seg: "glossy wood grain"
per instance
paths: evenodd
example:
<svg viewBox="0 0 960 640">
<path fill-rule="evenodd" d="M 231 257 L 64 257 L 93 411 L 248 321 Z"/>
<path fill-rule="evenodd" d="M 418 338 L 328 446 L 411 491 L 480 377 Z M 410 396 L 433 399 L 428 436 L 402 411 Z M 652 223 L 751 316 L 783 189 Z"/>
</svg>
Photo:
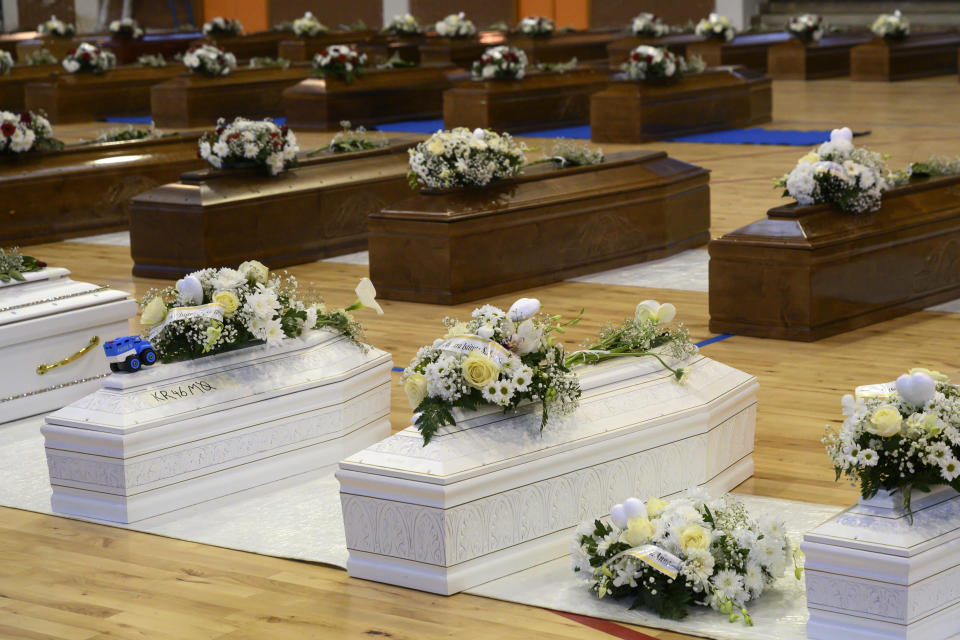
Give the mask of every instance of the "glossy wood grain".
<svg viewBox="0 0 960 640">
<path fill-rule="evenodd" d="M 16 55 L 16 47 L 19 42 L 35 39 L 39 37 L 38 31 L 19 31 L 21 32 L 4 33 L 0 33 L 0 50 L 5 51 L 14 56 L 15 60 L 19 60 Z"/>
<path fill-rule="evenodd" d="M 687 50 L 687 55 L 701 57 L 708 66 L 733 65 L 740 65 L 755 71 L 766 72 L 768 49 L 772 46 L 786 42 L 793 37 L 782 31 L 764 33 L 745 33 L 737 35 L 734 39 L 728 42 L 715 38 L 707 38 L 699 42 L 688 45 Z"/>
<path fill-rule="evenodd" d="M 708 69 L 702 73 L 685 76 L 665 84 L 655 81 L 630 81 L 622 78 L 609 84 L 606 88 L 593 94 L 590 99 L 591 140 L 598 142 L 638 143 L 653 140 L 702 132 L 749 126 L 770 121 L 772 108 L 771 81 L 767 78 L 743 68 L 728 69 Z"/>
<path fill-rule="evenodd" d="M 480 58 L 486 49 L 490 47 L 505 44 L 508 36 L 502 32 L 482 31 L 472 38 L 446 38 L 434 36 L 428 37 L 420 46 L 420 64 L 451 64 L 464 68 L 469 69 L 474 61 Z"/>
<path fill-rule="evenodd" d="M 563 73 L 531 71 L 521 80 L 466 81 L 443 93 L 443 118 L 446 129 L 458 126 L 488 128 L 500 131 L 518 132 L 587 124 L 590 119 L 590 100 L 592 95 L 606 87 L 610 76 L 604 71 L 583 67 L 576 70 Z"/>
<path fill-rule="evenodd" d="M 220 35 L 208 35 L 194 41 L 193 45 L 204 43 L 210 43 L 224 50 L 234 54 L 238 60 L 247 60 L 253 57 L 277 57 L 280 42 L 290 38 L 290 32 L 276 30 L 278 31 L 266 31 L 234 36 Z"/>
<path fill-rule="evenodd" d="M 184 171 L 202 166 L 196 152 L 197 135 L 184 134 L 179 136 L 147 140 L 74 146 L 58 152 L 38 152 L 17 156 L 0 156 L 0 189 L 4 193 L 3 223 L 0 227 L 0 246 L 35 243 L 126 228 L 129 223 L 129 201 L 134 195 L 174 180 Z"/>
<path fill-rule="evenodd" d="M 194 42 L 203 36 L 199 32 L 191 31 L 172 31 L 174 32 L 149 33 L 138 39 L 111 37 L 101 43 L 102 47 L 109 49 L 116 55 L 119 64 L 132 64 L 142 55 L 162 55 L 171 65 L 181 65 L 174 58 L 177 54 L 181 54 L 191 47 Z"/>
<path fill-rule="evenodd" d="M 557 170 L 546 164 L 530 167 L 519 177 L 480 188 L 439 193 L 421 192 L 369 216 L 370 271 L 383 298 L 440 304 L 454 304 L 672 254 L 708 240 L 709 214 L 708 173 L 699 167 L 668 158 L 665 153 L 625 152 L 609 156 L 603 164 Z"/>
<path fill-rule="evenodd" d="M 213 126 L 220 117 L 231 119 L 238 116 L 249 118 L 276 117 L 283 113 L 282 92 L 287 88 L 296 84 L 310 75 L 310 66 L 302 65 L 286 69 L 276 68 L 255 69 L 241 68 L 226 76 L 212 77 L 188 72 L 151 87 L 151 114 L 157 127 L 174 128 Z"/>
<path fill-rule="evenodd" d="M 84 34 L 71 37 L 61 38 L 57 37 L 43 36 L 18 41 L 15 46 L 17 60 L 25 60 L 33 53 L 41 49 L 47 49 L 59 62 L 71 50 L 76 48 L 80 43 L 85 42 L 93 44 L 98 44 L 108 39 L 108 34 Z"/>
<path fill-rule="evenodd" d="M 600 60 L 607 57 L 607 46 L 621 36 L 620 31 L 608 30 L 589 31 L 568 33 L 556 33 L 552 35 L 543 37 L 529 37 L 516 35 L 510 38 L 509 45 L 522 49 L 526 54 L 530 63 L 549 62 L 566 62 L 575 57 L 581 62 L 585 61 Z"/>
<path fill-rule="evenodd" d="M 210 169 L 184 174 L 179 181 L 135 196 L 130 207 L 131 250 L 135 276 L 173 279 L 200 268 L 231 266 L 252 258 L 277 267 L 299 264 L 367 248 L 367 216 L 409 195 L 407 150 L 415 143 L 398 139 L 385 148 L 353 153 L 325 153 L 300 159 L 300 165 L 277 176 L 266 175 L 265 169 L 216 170 Z"/>
<path fill-rule="evenodd" d="M 715 332 L 783 339 L 812 341 L 905 314 L 960 297 L 960 177 L 922 180 L 885 192 L 880 210 L 862 214 L 845 214 L 833 205 L 799 206 L 794 204 L 769 210 L 767 218 L 727 234 L 710 243 L 710 329 Z"/>
<path fill-rule="evenodd" d="M 953 31 L 915 33 L 900 41 L 893 41 L 877 38 L 853 48 L 850 53 L 851 79 L 857 81 L 894 81 L 957 73 L 958 67 L 958 49 L 960 49 L 960 33 Z"/>
<path fill-rule="evenodd" d="M 850 75 L 850 50 L 855 46 L 869 41 L 873 36 L 867 32 L 853 32 L 855 33 L 829 34 L 815 42 L 805 42 L 797 38 L 792 38 L 784 42 L 772 45 L 768 49 L 767 74 L 774 80 L 811 80 Z"/>
<path fill-rule="evenodd" d="M 371 127 L 382 123 L 436 119 L 442 116 L 444 92 L 469 78 L 469 72 L 449 65 L 430 66 L 369 71 L 348 84 L 337 78 L 309 78 L 283 91 L 283 111 L 289 126 L 301 129 L 339 130 L 341 121 L 350 121 L 353 126 Z"/>
<path fill-rule="evenodd" d="M 9 73 L 0 76 L 0 108 L 5 110 L 18 112 L 24 110 L 26 104 L 25 99 L 27 85 L 33 82 L 42 81 L 63 70 L 61 66 L 57 64 L 50 65 L 24 66 L 14 66 Z"/>
<path fill-rule="evenodd" d="M 27 109 L 45 111 L 52 124 L 86 122 L 121 116 L 141 116 L 151 113 L 150 89 L 155 85 L 170 79 L 184 72 L 180 65 L 159 68 L 130 66 L 117 68 L 101 74 L 59 72 L 25 85 L 25 101 Z"/>
<path fill-rule="evenodd" d="M 352 44 L 367 55 L 371 66 L 382 62 L 389 55 L 387 43 L 393 40 L 381 37 L 375 31 L 342 31 L 338 30 L 323 33 L 311 38 L 296 38 L 291 34 L 285 39 L 279 43 L 278 52 L 280 57 L 296 62 L 301 61 L 310 61 L 319 53 L 331 45 Z M 410 41 L 398 51 L 405 60 L 412 61 L 418 58 L 418 45 L 422 38 L 418 38 Z M 396 46 L 400 46 L 399 39 Z"/>
</svg>

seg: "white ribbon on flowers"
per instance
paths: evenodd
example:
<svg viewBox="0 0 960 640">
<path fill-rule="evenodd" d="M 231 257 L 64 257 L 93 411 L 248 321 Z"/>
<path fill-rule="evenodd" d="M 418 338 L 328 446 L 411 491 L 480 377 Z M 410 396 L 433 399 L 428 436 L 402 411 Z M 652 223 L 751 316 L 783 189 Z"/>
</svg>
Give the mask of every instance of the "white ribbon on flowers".
<svg viewBox="0 0 960 640">
<path fill-rule="evenodd" d="M 678 575 L 683 563 L 680 558 L 665 550 L 654 545 L 647 544 L 632 548 L 615 555 L 608 563 L 621 556 L 627 556 L 632 557 L 650 566 L 656 570 L 672 579 L 676 579 Z"/>
<path fill-rule="evenodd" d="M 462 354 L 467 355 L 476 349 L 499 365 L 503 365 L 504 362 L 511 357 L 511 353 L 503 346 L 491 340 L 483 338 L 479 336 L 467 334 L 448 339 L 444 341 L 439 345 L 439 349 L 444 352 L 457 355 Z"/>
<path fill-rule="evenodd" d="M 224 310 L 220 304 L 215 302 L 204 305 L 187 307 L 175 307 L 169 310 L 166 317 L 163 322 L 151 329 L 147 339 L 152 341 L 158 336 L 164 327 L 171 323 L 186 319 L 201 318 L 216 320 L 222 322 Z"/>
</svg>

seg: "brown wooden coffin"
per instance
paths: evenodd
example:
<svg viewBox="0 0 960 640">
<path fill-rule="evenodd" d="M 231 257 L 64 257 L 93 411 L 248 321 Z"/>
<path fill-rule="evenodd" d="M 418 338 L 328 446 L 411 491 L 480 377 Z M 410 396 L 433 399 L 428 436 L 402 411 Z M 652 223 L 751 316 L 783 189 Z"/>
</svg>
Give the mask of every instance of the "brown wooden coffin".
<svg viewBox="0 0 960 640">
<path fill-rule="evenodd" d="M 213 44 L 227 52 L 233 53 L 238 60 L 247 60 L 253 57 L 277 57 L 280 42 L 290 38 L 290 33 L 285 31 L 273 30 L 232 36 L 222 35 L 208 35 L 194 41 L 194 45 L 205 43 Z"/>
<path fill-rule="evenodd" d="M 532 70 L 521 80 L 491 80 L 481 81 L 469 80 L 443 93 L 443 118 L 445 127 L 491 128 L 498 131 L 519 132 L 585 124 L 590 121 L 590 96 L 605 88 L 610 80 L 606 71 L 582 67 L 565 73 L 548 73 Z"/>
<path fill-rule="evenodd" d="M 159 68 L 130 66 L 113 69 L 102 74 L 82 73 L 59 73 L 50 75 L 45 79 L 27 84 L 25 88 L 26 108 L 32 110 L 41 109 L 46 112 L 51 122 L 57 124 L 94 121 L 113 116 L 142 116 L 151 112 L 150 90 L 152 86 L 170 79 L 183 72 L 182 67 L 178 65 Z"/>
<path fill-rule="evenodd" d="M 709 237 L 709 178 L 707 170 L 668 157 L 664 152 L 631 151 L 611 154 L 604 164 L 563 169 L 541 164 L 527 169 L 524 175 L 481 188 L 434 193 L 420 192 L 369 217 L 370 274 L 381 298 L 440 304 L 452 304 L 524 289 L 602 270 L 659 258 L 705 243 Z"/>
<path fill-rule="evenodd" d="M 817 42 L 804 42 L 797 38 L 792 38 L 784 42 L 772 45 L 768 49 L 767 73 L 772 79 L 789 80 L 812 80 L 850 75 L 850 50 L 855 46 L 868 41 L 874 37 L 868 32 L 847 33 L 826 35 Z"/>
<path fill-rule="evenodd" d="M 170 64 L 181 64 L 174 60 L 174 56 L 185 51 L 191 47 L 196 40 L 202 36 L 199 32 L 181 31 L 174 32 L 150 33 L 138 39 L 126 38 L 111 38 L 101 43 L 102 47 L 109 49 L 116 55 L 119 64 L 134 64 L 141 55 L 163 55 Z"/>
<path fill-rule="evenodd" d="M 359 45 L 363 43 L 368 43 L 373 40 L 376 34 L 372 31 L 330 31 L 311 38 L 297 38 L 292 33 L 288 33 L 286 38 L 278 44 L 278 56 L 282 58 L 296 62 L 311 61 L 316 54 L 330 45 L 345 44 Z"/>
<path fill-rule="evenodd" d="M 18 43 L 29 40 L 35 39 L 41 37 L 38 31 L 22 31 L 20 32 L 4 33 L 0 33 L 0 50 L 8 52 L 16 58 L 16 47 Z"/>
<path fill-rule="evenodd" d="M 589 31 L 569 33 L 557 33 L 549 36 L 539 37 L 516 36 L 510 39 L 509 45 L 524 50 L 530 63 L 549 62 L 565 62 L 575 57 L 580 61 L 600 60 L 606 58 L 608 45 L 619 37 L 621 33 L 606 30 L 602 31 Z"/>
<path fill-rule="evenodd" d="M 740 65 L 755 71 L 766 72 L 767 68 L 768 50 L 771 46 L 783 43 L 794 38 L 784 31 L 763 33 L 747 33 L 737 35 L 732 41 L 726 42 L 716 38 L 706 38 L 697 43 L 691 43 L 687 48 L 687 55 L 701 57 L 708 67 L 724 65 Z"/>
<path fill-rule="evenodd" d="M 891 41 L 878 38 L 852 48 L 850 53 L 851 79 L 857 81 L 894 81 L 939 75 L 956 74 L 958 69 L 958 50 L 960 50 L 960 33 L 953 31 L 915 33 L 900 41 Z"/>
<path fill-rule="evenodd" d="M 0 189 L 4 199 L 3 222 L 0 226 L 0 246 L 21 245 L 55 241 L 71 237 L 124 229 L 129 225 L 129 199 L 142 192 L 172 181 L 185 171 L 201 167 L 203 163 L 197 157 L 197 135 L 185 135 L 147 140 L 71 146 L 61 151 L 29 153 L 19 156 L 0 156 Z"/>
<path fill-rule="evenodd" d="M 607 55 L 611 69 L 619 70 L 621 66 L 626 60 L 630 52 L 638 46 L 645 45 L 664 47 L 676 55 L 688 56 L 687 48 L 692 44 L 704 41 L 704 37 L 689 33 L 666 35 L 660 38 L 641 38 L 632 35 L 615 39 L 607 45 Z"/>
<path fill-rule="evenodd" d="M 470 69 L 475 61 L 490 47 L 506 44 L 507 38 L 505 32 L 493 31 L 482 31 L 474 38 L 447 38 L 434 36 L 426 38 L 420 46 L 420 63 L 424 65 L 431 64 L 452 64 L 463 68 Z"/>
<path fill-rule="evenodd" d="M 292 66 L 288 69 L 274 68 L 253 69 L 239 68 L 227 76 L 213 77 L 187 72 L 151 87 L 151 112 L 156 126 L 163 128 L 181 128 L 213 125 L 219 117 L 230 119 L 239 116 L 250 118 L 279 117 L 283 112 L 282 94 L 285 89 L 296 84 L 310 75 L 310 66 Z"/>
<path fill-rule="evenodd" d="M 456 67 L 436 65 L 369 72 L 348 84 L 336 78 L 309 78 L 283 91 L 283 109 L 288 125 L 296 129 L 339 130 L 341 121 L 350 121 L 352 125 L 369 127 L 390 122 L 437 119 L 442 116 L 444 91 L 469 79 L 470 73 Z"/>
<path fill-rule="evenodd" d="M 409 195 L 407 151 L 415 142 L 394 139 L 388 147 L 354 153 L 328 154 L 301 159 L 301 165 L 271 178 L 262 169 L 218 170 L 208 169 L 182 175 L 180 181 L 143 193 L 134 199 L 131 209 L 131 253 L 135 263 L 132 273 L 142 277 L 175 278 L 200 268 L 228 266 L 252 258 L 277 267 L 297 264 L 367 248 L 367 215 Z"/>
<path fill-rule="evenodd" d="M 65 38 L 55 37 L 40 37 L 19 41 L 16 45 L 16 54 L 17 60 L 25 60 L 34 52 L 40 49 L 48 49 L 60 62 L 69 51 L 75 49 L 80 43 L 85 42 L 93 44 L 99 44 L 109 38 L 108 34 L 85 34 Z"/>
<path fill-rule="evenodd" d="M 832 205 L 799 206 L 794 204 L 771 209 L 765 218 L 710 242 L 709 288 L 710 328 L 713 332 L 810 342 L 960 297 L 960 176 L 922 180 L 885 192 L 880 210 L 860 215 L 843 213 Z"/>
<path fill-rule="evenodd" d="M 25 102 L 26 86 L 31 83 L 43 80 L 63 70 L 59 64 L 53 65 L 21 66 L 14 66 L 8 74 L 0 75 L 0 109 L 17 112 L 25 110 Z"/>
<path fill-rule="evenodd" d="M 761 74 L 741 67 L 733 68 L 706 69 L 703 73 L 685 76 L 671 84 L 651 84 L 619 79 L 591 97 L 590 110 L 591 137 L 594 142 L 634 143 L 704 132 L 755 125 L 771 121 L 772 105 L 771 80 Z"/>
</svg>

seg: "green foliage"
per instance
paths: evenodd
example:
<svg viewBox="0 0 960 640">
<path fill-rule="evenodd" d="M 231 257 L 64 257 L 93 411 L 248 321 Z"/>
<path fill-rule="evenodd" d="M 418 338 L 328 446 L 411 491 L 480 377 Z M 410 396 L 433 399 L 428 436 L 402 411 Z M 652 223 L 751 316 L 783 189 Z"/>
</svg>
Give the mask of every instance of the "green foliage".
<svg viewBox="0 0 960 640">
<path fill-rule="evenodd" d="M 41 270 L 46 265 L 32 257 L 22 255 L 16 247 L 8 248 L 5 249 L 0 246 L 0 282 L 8 283 L 12 280 L 23 281 L 25 280 L 23 273 Z"/>
<path fill-rule="evenodd" d="M 372 136 L 362 125 L 352 130 L 350 121 L 345 120 L 340 122 L 342 130 L 333 139 L 327 148 L 327 150 L 337 153 L 353 152 L 386 147 L 389 143 L 383 134 L 379 132 Z M 314 155 L 318 152 L 313 152 L 307 155 Z"/>
</svg>

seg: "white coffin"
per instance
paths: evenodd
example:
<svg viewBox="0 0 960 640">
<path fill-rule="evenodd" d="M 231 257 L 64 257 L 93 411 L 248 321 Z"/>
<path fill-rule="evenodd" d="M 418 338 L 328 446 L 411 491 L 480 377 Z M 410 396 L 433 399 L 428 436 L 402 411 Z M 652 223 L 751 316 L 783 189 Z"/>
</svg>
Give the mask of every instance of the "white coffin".
<svg viewBox="0 0 960 640">
<path fill-rule="evenodd" d="M 806 534 L 801 549 L 806 554 L 805 569 L 807 599 L 810 616 L 807 626 L 807 636 L 815 639 L 874 640 L 889 639 L 936 640 L 960 634 L 960 495 L 944 486 L 926 494 L 913 493 L 912 504 L 914 520 L 911 525 L 900 503 L 884 492 L 870 500 L 860 502 Z"/>
<path fill-rule="evenodd" d="M 110 373 L 102 346 L 107 340 L 130 333 L 128 319 L 137 314 L 137 303 L 126 293 L 70 279 L 68 269 L 46 268 L 40 271 L 23 274 L 27 281 L 0 283 L 0 424 L 56 409 L 95 390 L 99 385 L 99 379 Z M 40 375 L 37 371 L 38 365 L 59 362 L 87 347 L 95 336 L 97 344 L 76 360 Z"/>
<path fill-rule="evenodd" d="M 698 485 L 725 492 L 752 475 L 757 383 L 752 376 L 699 355 L 691 358 L 689 379 L 681 386 L 652 359 L 609 362 L 580 370 L 583 395 L 577 412 L 552 422 L 540 433 L 540 415 L 529 407 L 508 415 L 493 407 L 457 415 L 457 426 L 443 428 L 425 448 L 420 434 L 413 426 L 342 461 L 338 469 L 349 559 L 347 565 L 349 575 L 449 595 L 567 554 L 573 529 L 584 520 L 607 515 L 610 506 L 630 496 L 668 496 Z"/>
<path fill-rule="evenodd" d="M 389 354 L 373 348 L 365 352 L 335 332 L 311 331 L 305 339 L 287 339 L 278 348 L 259 345 L 189 361 L 155 365 L 135 373 L 116 373 L 104 379 L 101 389 L 48 416 L 43 427 L 54 511 L 119 522 L 132 522 L 329 465 L 389 435 L 389 389 L 392 364 Z"/>
</svg>

